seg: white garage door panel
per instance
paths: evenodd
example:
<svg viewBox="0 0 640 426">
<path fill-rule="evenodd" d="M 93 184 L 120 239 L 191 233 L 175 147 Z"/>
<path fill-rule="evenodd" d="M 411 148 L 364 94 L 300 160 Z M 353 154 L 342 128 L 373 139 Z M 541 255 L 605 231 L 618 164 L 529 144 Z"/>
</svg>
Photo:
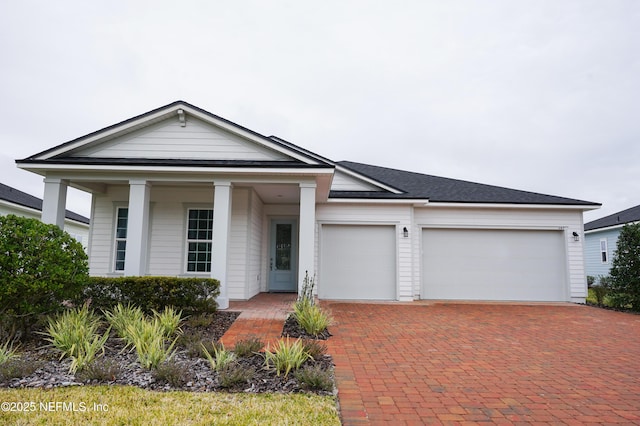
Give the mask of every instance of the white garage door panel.
<svg viewBox="0 0 640 426">
<path fill-rule="evenodd" d="M 425 299 L 511 300 L 524 301 L 566 301 L 565 287 L 566 262 L 563 233 L 559 231 L 447 229 L 425 229 L 423 233 L 423 280 L 421 297 Z"/>
<path fill-rule="evenodd" d="M 318 297 L 326 299 L 347 299 L 392 300 L 396 298 L 396 239 L 394 226 L 342 225 L 323 225 L 321 230 L 322 234 L 321 238 L 320 279 L 318 286 Z"/>
</svg>

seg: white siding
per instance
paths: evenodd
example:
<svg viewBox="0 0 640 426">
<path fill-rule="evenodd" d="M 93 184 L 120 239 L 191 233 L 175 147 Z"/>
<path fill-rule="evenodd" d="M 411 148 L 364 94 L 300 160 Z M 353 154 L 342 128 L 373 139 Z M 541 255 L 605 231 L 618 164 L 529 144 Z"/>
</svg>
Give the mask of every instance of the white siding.
<svg viewBox="0 0 640 426">
<path fill-rule="evenodd" d="M 415 223 L 418 228 L 439 226 L 458 227 L 477 227 L 527 229 L 564 229 L 564 238 L 566 243 L 568 288 L 571 300 L 578 302 L 583 302 L 586 295 L 586 283 L 583 258 L 583 241 L 574 241 L 572 235 L 574 231 L 582 234 L 582 212 L 573 210 L 551 209 L 535 209 L 517 208 L 503 209 L 481 208 L 448 208 L 432 206 L 415 209 Z M 420 250 L 414 250 L 414 262 L 419 265 Z M 419 266 L 414 269 L 419 272 Z"/>
<path fill-rule="evenodd" d="M 289 159 L 282 154 L 245 139 L 197 119 L 189 116 L 185 127 L 181 127 L 177 119 L 169 119 L 107 142 L 102 143 L 95 146 L 82 149 L 72 155 L 78 157 L 116 158 L 210 159 L 231 160 L 284 160 Z"/>
<path fill-rule="evenodd" d="M 228 268 L 227 272 L 228 286 L 228 297 L 231 299 L 246 299 L 247 265 L 248 238 L 249 224 L 249 190 L 245 188 L 234 188 L 232 199 L 232 210 L 230 236 L 228 251 Z"/>
<path fill-rule="evenodd" d="M 250 298 L 259 293 L 265 286 L 265 277 L 261 269 L 263 257 L 262 254 L 262 244 L 264 236 L 262 225 L 263 223 L 263 212 L 264 206 L 261 200 L 255 191 L 251 191 L 250 198 L 249 236 L 248 240 L 247 279 L 247 284 L 246 299 Z"/>
<path fill-rule="evenodd" d="M 106 275 L 113 272 L 113 263 L 114 216 L 116 206 L 127 206 L 128 202 L 129 187 L 125 185 L 110 185 L 104 194 L 94 194 L 92 204 L 92 223 L 90 236 L 89 259 L 90 275 Z"/>
<path fill-rule="evenodd" d="M 340 171 L 335 171 L 331 187 L 331 190 L 338 191 L 380 191 L 380 188 L 367 182 L 361 180 L 351 176 L 345 173 Z"/>
<path fill-rule="evenodd" d="M 413 300 L 415 286 L 413 273 L 412 240 L 418 237 L 410 230 L 408 238 L 402 237 L 402 229 L 406 227 L 411 230 L 412 206 L 347 204 L 323 204 L 317 206 L 316 219 L 319 224 L 386 224 L 395 225 L 398 237 L 396 270 L 397 274 L 397 298 L 404 301 Z M 318 286 L 322 286 L 322 277 L 318 275 Z M 320 238 L 315 238 L 319 245 L 322 237 L 320 229 Z M 317 247 L 315 256 L 319 256 Z"/>
</svg>

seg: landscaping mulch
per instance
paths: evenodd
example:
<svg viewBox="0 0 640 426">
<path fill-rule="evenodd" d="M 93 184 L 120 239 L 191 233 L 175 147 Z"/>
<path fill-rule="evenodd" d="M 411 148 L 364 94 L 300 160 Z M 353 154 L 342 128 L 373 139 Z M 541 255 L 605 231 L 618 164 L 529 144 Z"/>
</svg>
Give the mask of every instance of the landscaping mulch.
<svg viewBox="0 0 640 426">
<path fill-rule="evenodd" d="M 307 339 L 327 340 L 331 335 L 327 328 L 316 336 L 308 334 L 298 323 L 293 315 L 289 315 L 284 324 L 282 333 L 282 337 L 287 337 Z"/>
<path fill-rule="evenodd" d="M 292 371 L 286 378 L 282 375 L 278 376 L 274 370 L 265 368 L 263 354 L 254 354 L 245 358 L 238 358 L 237 365 L 246 370 L 252 370 L 251 378 L 233 385 L 222 386 L 220 374 L 214 371 L 207 360 L 194 354 L 195 342 L 190 349 L 184 344 L 176 344 L 177 350 L 167 369 L 168 373 L 161 375 L 154 371 L 145 369 L 138 363 L 135 350 L 124 349 L 124 343 L 112 333 L 106 344 L 105 354 L 95 364 L 101 378 L 85 377 L 87 372 L 69 373 L 70 362 L 69 358 L 60 360 L 58 353 L 43 340 L 33 340 L 20 348 L 20 360 L 11 362 L 14 370 L 34 370 L 23 377 L 5 377 L 1 371 L 7 371 L 7 363 L 0 371 L 0 387 L 9 388 L 46 388 L 100 384 L 137 386 L 144 389 L 165 391 L 180 390 L 201 392 L 220 391 L 259 393 L 264 392 L 312 392 L 318 394 L 331 394 L 333 390 L 327 391 L 308 390 L 296 379 Z M 198 336 L 204 342 L 217 342 L 240 314 L 236 312 L 217 312 L 211 324 L 204 326 L 182 326 L 183 333 Z M 330 355 L 324 355 L 316 360 L 307 360 L 303 366 L 318 367 L 333 374 L 333 364 Z"/>
</svg>

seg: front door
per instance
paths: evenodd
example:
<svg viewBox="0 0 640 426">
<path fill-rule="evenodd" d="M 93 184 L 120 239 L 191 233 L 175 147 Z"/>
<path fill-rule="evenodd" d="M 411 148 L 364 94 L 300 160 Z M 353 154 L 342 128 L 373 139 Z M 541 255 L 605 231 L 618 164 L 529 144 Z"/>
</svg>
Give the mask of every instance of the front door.
<svg viewBox="0 0 640 426">
<path fill-rule="evenodd" d="M 276 292 L 297 292 L 297 222 L 294 220 L 287 220 L 279 219 L 271 221 L 270 255 L 269 264 L 269 291 Z"/>
</svg>

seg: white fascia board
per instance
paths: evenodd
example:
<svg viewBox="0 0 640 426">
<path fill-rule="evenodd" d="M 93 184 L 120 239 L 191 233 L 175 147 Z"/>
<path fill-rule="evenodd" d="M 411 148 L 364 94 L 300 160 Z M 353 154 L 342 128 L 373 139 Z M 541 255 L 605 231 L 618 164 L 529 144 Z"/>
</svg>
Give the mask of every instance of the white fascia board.
<svg viewBox="0 0 640 426">
<path fill-rule="evenodd" d="M 585 234 L 589 234 L 599 232 L 612 230 L 619 229 L 629 224 L 635 224 L 640 223 L 640 222 L 636 221 L 631 221 L 633 222 L 629 222 L 622 224 L 618 224 L 600 228 L 592 229 L 593 230 L 584 231 Z"/>
<path fill-rule="evenodd" d="M 569 205 L 555 204 L 520 204 L 498 203 L 495 204 L 491 203 L 457 203 L 445 202 L 447 203 L 430 202 L 428 207 L 458 208 L 483 208 L 506 209 L 543 209 L 566 210 L 579 210 L 584 211 L 597 209 L 601 206 Z"/>
<path fill-rule="evenodd" d="M 329 203 L 344 204 L 405 204 L 411 204 L 417 207 L 422 206 L 429 204 L 429 199 L 383 199 L 365 198 L 367 199 L 359 198 L 329 198 L 327 202 Z"/>
<path fill-rule="evenodd" d="M 33 163 L 27 164 L 18 164 L 19 168 L 41 174 L 40 171 L 48 172 L 77 171 L 93 172 L 98 171 L 121 172 L 126 172 L 177 173 L 221 174 L 239 175 L 237 174 L 264 175 L 320 175 L 333 174 L 334 170 L 333 167 L 311 168 L 297 168 L 243 167 L 208 167 L 186 166 L 155 166 L 111 165 L 64 164 L 53 164 L 45 163 L 43 164 Z"/>
<path fill-rule="evenodd" d="M 353 171 L 337 164 L 335 169 L 352 177 L 363 181 L 380 188 L 395 194 L 403 193 L 395 188 L 389 186 L 376 180 L 370 178 Z"/>
</svg>

